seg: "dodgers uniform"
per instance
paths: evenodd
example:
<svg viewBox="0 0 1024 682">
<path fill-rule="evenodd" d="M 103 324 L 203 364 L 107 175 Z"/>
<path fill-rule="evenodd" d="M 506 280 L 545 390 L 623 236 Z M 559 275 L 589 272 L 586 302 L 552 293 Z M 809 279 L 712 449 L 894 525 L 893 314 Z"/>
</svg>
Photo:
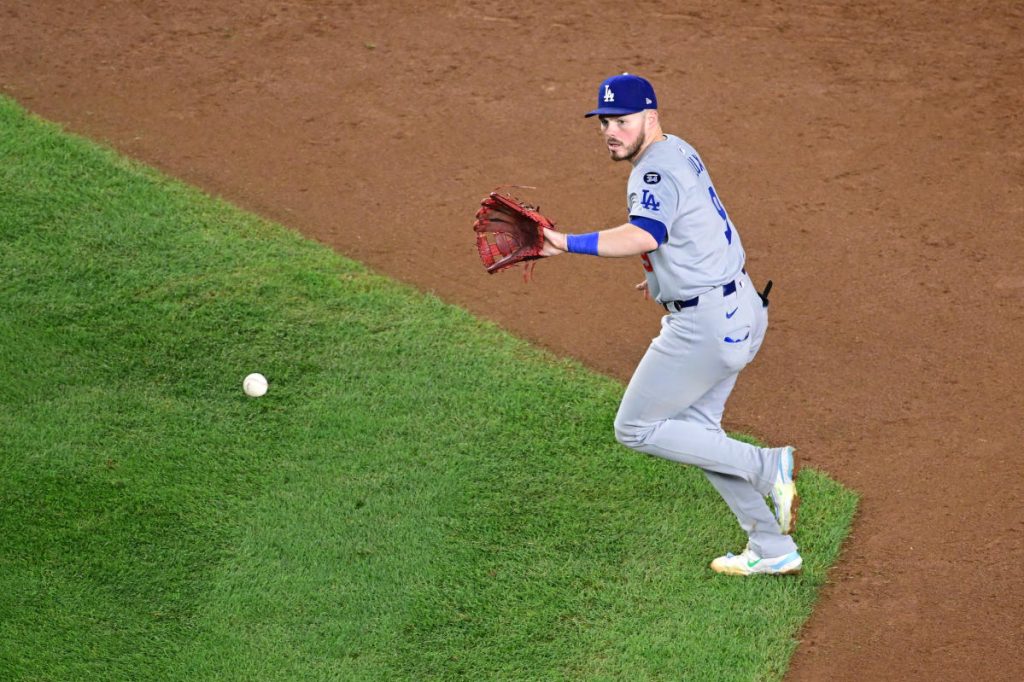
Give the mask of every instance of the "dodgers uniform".
<svg viewBox="0 0 1024 682">
<path fill-rule="evenodd" d="M 648 232 L 659 246 L 642 255 L 649 293 L 668 313 L 662 320 L 660 333 L 652 342 L 630 380 L 615 419 L 615 435 L 622 444 L 641 452 L 699 467 L 722 496 L 750 538 L 742 555 L 727 554 L 711 563 L 716 571 L 742 575 L 764 572 L 797 573 L 802 561 L 789 532 L 795 495 L 792 479 L 792 448 L 761 448 L 729 438 L 720 426 L 725 404 L 742 369 L 756 357 L 768 324 L 767 302 L 755 289 L 745 269 L 745 255 L 739 232 L 729 217 L 700 155 L 690 144 L 676 136 L 659 133 L 658 137 L 628 159 L 634 164 L 627 187 L 629 223 Z M 605 80 L 598 92 L 598 108 L 586 116 L 621 116 L 657 108 L 656 96 L 648 81 L 625 73 Z M 598 233 L 566 236 L 566 251 L 598 255 Z M 773 513 L 764 498 L 770 495 L 777 510 Z"/>
<path fill-rule="evenodd" d="M 635 162 L 626 191 L 631 224 L 661 223 L 667 232 L 658 248 L 642 257 L 650 295 L 668 309 L 659 335 L 651 344 L 628 385 L 615 420 L 616 437 L 626 446 L 649 454 L 702 468 L 749 536 L 749 546 L 760 556 L 781 557 L 797 550 L 791 537 L 780 532 L 778 521 L 764 499 L 770 494 L 779 463 L 780 449 L 761 448 L 729 438 L 720 426 L 724 408 L 740 370 L 753 360 L 762 343 L 768 323 L 767 308 L 744 270 L 745 256 L 739 233 L 720 201 L 703 160 L 690 144 L 673 135 L 651 144 Z"/>
</svg>

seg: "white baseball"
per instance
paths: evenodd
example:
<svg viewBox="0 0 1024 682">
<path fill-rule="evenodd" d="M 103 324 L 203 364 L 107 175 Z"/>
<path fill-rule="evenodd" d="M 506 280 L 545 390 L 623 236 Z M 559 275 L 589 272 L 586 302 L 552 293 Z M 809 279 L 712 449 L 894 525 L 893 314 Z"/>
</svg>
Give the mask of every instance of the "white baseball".
<svg viewBox="0 0 1024 682">
<path fill-rule="evenodd" d="M 259 373 L 251 373 L 244 378 L 243 383 L 243 389 L 246 394 L 251 397 L 260 397 L 266 394 L 268 389 L 268 382 L 265 376 Z"/>
</svg>

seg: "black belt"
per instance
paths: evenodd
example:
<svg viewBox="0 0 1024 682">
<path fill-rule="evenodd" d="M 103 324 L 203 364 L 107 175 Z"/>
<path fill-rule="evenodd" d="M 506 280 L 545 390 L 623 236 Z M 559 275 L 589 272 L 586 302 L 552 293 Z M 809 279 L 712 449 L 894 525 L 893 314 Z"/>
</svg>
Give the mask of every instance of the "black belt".
<svg viewBox="0 0 1024 682">
<path fill-rule="evenodd" d="M 698 305 L 700 296 L 689 299 L 669 301 L 663 303 L 664 307 L 670 312 L 673 310 L 678 311 Z M 723 297 L 733 294 L 736 290 L 736 282 L 734 280 L 722 285 L 722 293 Z M 745 268 L 740 271 L 746 275 Z"/>
</svg>

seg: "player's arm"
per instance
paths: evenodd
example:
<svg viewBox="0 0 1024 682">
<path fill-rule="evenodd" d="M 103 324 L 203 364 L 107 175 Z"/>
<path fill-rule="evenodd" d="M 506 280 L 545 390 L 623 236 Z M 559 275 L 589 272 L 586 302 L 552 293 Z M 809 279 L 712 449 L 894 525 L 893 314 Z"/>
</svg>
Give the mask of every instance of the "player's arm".
<svg viewBox="0 0 1024 682">
<path fill-rule="evenodd" d="M 547 257 L 567 252 L 582 253 L 604 257 L 624 257 L 640 255 L 657 249 L 659 245 L 658 239 L 647 229 L 629 222 L 619 226 L 592 233 L 572 235 L 545 228 L 544 232 L 545 242 L 542 253 Z"/>
</svg>

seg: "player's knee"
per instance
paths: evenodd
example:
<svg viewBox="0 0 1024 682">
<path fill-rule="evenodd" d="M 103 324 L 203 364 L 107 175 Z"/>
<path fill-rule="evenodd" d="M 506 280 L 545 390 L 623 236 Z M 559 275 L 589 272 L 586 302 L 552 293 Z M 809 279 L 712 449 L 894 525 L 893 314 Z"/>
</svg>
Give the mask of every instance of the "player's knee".
<svg viewBox="0 0 1024 682">
<path fill-rule="evenodd" d="M 649 425 L 644 425 L 639 423 L 624 419 L 621 415 L 617 415 L 614 424 L 614 429 L 616 440 L 621 444 L 630 448 L 635 449 L 643 445 L 650 430 Z"/>
</svg>

